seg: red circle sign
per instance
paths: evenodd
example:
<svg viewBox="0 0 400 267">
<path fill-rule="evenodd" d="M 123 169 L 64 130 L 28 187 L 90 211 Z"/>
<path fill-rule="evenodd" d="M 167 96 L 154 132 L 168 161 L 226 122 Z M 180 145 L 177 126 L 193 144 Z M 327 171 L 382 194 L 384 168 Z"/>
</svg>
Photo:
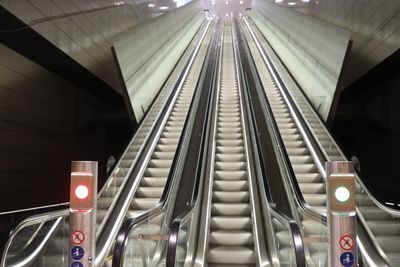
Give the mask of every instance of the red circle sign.
<svg viewBox="0 0 400 267">
<path fill-rule="evenodd" d="M 340 247 L 344 250 L 351 250 L 353 248 L 354 242 L 353 238 L 349 235 L 345 235 L 340 238 L 339 243 Z"/>
<path fill-rule="evenodd" d="M 72 241 L 75 245 L 79 245 L 82 244 L 85 239 L 85 236 L 83 232 L 79 230 L 77 230 L 73 232 L 71 238 L 72 236 Z"/>
</svg>

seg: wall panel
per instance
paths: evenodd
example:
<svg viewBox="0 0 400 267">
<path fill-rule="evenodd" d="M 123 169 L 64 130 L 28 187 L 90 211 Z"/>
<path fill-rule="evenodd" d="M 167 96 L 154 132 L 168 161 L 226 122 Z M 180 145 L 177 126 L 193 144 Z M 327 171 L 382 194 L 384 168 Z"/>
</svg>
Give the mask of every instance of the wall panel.
<svg viewBox="0 0 400 267">
<path fill-rule="evenodd" d="M 10 210 L 32 207 L 40 205 L 64 202 L 68 200 L 68 190 L 70 163 L 71 159 L 86 160 L 96 160 L 100 162 L 101 185 L 105 177 L 105 169 L 107 157 L 113 153 L 111 146 L 105 143 L 104 136 L 105 129 L 86 129 L 86 132 L 80 132 L 76 127 L 76 110 L 80 101 L 84 101 L 93 108 L 107 109 L 107 105 L 73 85 L 3 45 L 0 45 L 0 105 L 0 197 L 1 203 L 0 212 Z M 43 194 L 38 198 L 37 193 Z"/>
<path fill-rule="evenodd" d="M 199 1 L 195 1 L 177 9 L 139 25 L 115 37 L 114 44 L 120 66 L 137 121 L 139 121 L 147 110 L 158 92 L 199 27 L 204 18 L 204 15 Z"/>
<path fill-rule="evenodd" d="M 253 2 L 254 6 L 252 13 L 252 17 L 259 28 L 290 72 L 323 118 L 327 119 L 336 90 L 344 59 L 348 46 L 351 32 L 345 29 L 299 12 L 289 8 L 285 8 L 266 1 L 258 0 Z"/>
<path fill-rule="evenodd" d="M 400 1 L 396 0 L 319 0 L 317 4 L 305 10 L 306 13 L 325 21 L 345 28 L 351 32 L 352 48 L 348 63 L 349 64 L 344 77 L 344 86 L 348 86 L 400 48 Z"/>
</svg>

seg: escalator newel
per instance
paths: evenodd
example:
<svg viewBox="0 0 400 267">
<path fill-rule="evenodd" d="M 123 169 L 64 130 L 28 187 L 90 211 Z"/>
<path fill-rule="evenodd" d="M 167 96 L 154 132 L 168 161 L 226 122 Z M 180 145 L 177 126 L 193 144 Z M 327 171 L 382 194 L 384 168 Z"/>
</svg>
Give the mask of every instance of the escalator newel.
<svg viewBox="0 0 400 267">
<path fill-rule="evenodd" d="M 331 267 L 339 267 L 343 266 L 348 267 L 353 266 L 357 266 L 356 243 L 356 225 L 357 221 L 356 214 L 355 187 L 355 179 L 353 162 L 339 161 L 326 162 L 327 184 L 327 191 L 328 195 L 327 199 L 328 205 L 328 216 L 329 248 L 329 261 Z"/>
</svg>

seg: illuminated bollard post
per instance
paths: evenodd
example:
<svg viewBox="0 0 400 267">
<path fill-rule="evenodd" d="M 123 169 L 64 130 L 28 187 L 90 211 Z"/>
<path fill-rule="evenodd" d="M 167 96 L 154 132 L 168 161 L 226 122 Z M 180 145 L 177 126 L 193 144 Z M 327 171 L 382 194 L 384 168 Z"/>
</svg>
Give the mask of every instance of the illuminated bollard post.
<svg viewBox="0 0 400 267">
<path fill-rule="evenodd" d="M 327 213 L 328 221 L 329 243 L 329 267 L 348 267 L 357 266 L 356 243 L 356 238 L 357 234 L 356 229 L 356 211 L 355 188 L 355 179 L 353 162 L 334 161 L 334 162 L 326 162 L 327 186 L 327 194 L 328 208 Z"/>
<path fill-rule="evenodd" d="M 71 165 L 70 205 L 69 228 L 69 267 L 94 267 L 95 247 L 95 231 L 96 213 L 97 191 L 97 172 L 98 166 L 97 162 L 89 161 L 73 161 Z"/>
</svg>

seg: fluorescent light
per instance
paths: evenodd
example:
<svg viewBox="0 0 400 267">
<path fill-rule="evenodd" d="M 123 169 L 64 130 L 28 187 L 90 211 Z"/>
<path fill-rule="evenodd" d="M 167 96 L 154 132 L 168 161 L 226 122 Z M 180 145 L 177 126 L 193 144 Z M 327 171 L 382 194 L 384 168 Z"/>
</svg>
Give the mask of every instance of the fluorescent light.
<svg viewBox="0 0 400 267">
<path fill-rule="evenodd" d="M 243 4 L 243 1 L 238 2 L 241 4 Z"/>
<path fill-rule="evenodd" d="M 212 5 L 215 5 L 215 2 L 212 2 Z"/>
<path fill-rule="evenodd" d="M 301 0 L 301 1 L 306 3 L 310 2 L 310 0 Z"/>
<path fill-rule="evenodd" d="M 240 18 L 242 15 L 242 13 L 239 13 Z"/>
<path fill-rule="evenodd" d="M 166 6 L 162 6 L 158 9 L 163 10 L 167 10 L 169 8 Z"/>
<path fill-rule="evenodd" d="M 230 4 L 228 3 L 230 2 L 226 1 L 226 5 Z"/>
<path fill-rule="evenodd" d="M 229 15 L 230 14 L 226 14 L 227 18 Z"/>
<path fill-rule="evenodd" d="M 150 4 L 149 2 L 148 7 L 153 8 L 151 7 L 155 7 L 155 5 L 151 3 Z"/>
<path fill-rule="evenodd" d="M 289 2 L 288 4 L 289 6 L 293 6 L 297 4 L 296 2 Z"/>
<path fill-rule="evenodd" d="M 279 3 L 283 2 L 283 0 L 275 0 L 275 3 Z"/>
</svg>

